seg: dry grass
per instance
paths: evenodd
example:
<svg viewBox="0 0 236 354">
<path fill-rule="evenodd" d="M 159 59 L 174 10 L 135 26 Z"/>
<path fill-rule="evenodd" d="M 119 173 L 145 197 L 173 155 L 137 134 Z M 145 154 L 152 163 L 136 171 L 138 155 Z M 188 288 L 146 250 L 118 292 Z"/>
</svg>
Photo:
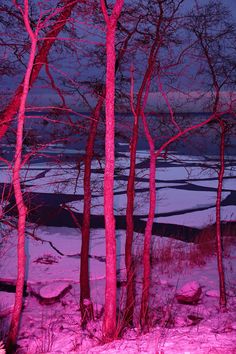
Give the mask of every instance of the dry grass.
<svg viewBox="0 0 236 354">
<path fill-rule="evenodd" d="M 152 266 L 156 266 L 158 268 L 159 274 L 167 274 L 170 276 L 176 274 L 176 269 L 178 269 L 178 273 L 183 273 L 190 268 L 204 266 L 209 258 L 216 255 L 216 250 L 215 231 L 214 227 L 210 227 L 203 230 L 200 234 L 196 243 L 186 243 L 172 239 L 155 238 L 152 246 L 150 259 Z M 231 237 L 227 235 L 223 235 L 223 245 L 224 257 L 230 257 L 230 250 L 233 244 L 236 244 L 236 237 Z M 141 241 L 136 239 L 137 243 L 134 248 L 134 256 L 135 262 L 141 264 L 143 255 L 143 246 Z"/>
<path fill-rule="evenodd" d="M 207 257 L 212 256 L 216 254 L 216 242 L 215 225 L 212 225 L 202 230 L 202 231 L 199 235 L 197 241 L 198 248 L 202 254 L 203 258 Z M 236 237 L 232 234 L 231 236 L 230 223 L 229 225 L 229 230 L 226 223 L 224 229 L 223 227 L 222 236 L 222 242 L 224 254 L 225 258 L 229 256 L 231 247 L 236 244 Z"/>
</svg>

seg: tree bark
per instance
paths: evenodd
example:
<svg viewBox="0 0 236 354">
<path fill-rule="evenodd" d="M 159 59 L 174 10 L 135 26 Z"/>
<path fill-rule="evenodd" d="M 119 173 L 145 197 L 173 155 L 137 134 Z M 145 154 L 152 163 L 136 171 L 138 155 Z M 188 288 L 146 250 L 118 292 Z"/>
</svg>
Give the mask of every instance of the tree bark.
<svg viewBox="0 0 236 354">
<path fill-rule="evenodd" d="M 148 311 L 149 293 L 150 287 L 151 269 L 150 256 L 152 233 L 152 228 L 155 215 L 156 201 L 156 185 L 155 181 L 156 167 L 156 158 L 155 158 L 153 142 L 150 142 L 150 159 L 149 182 L 150 194 L 149 209 L 148 218 L 145 230 L 144 239 L 143 264 L 143 281 L 142 294 L 140 316 L 140 323 L 142 330 L 148 323 Z"/>
<path fill-rule="evenodd" d="M 144 111 L 147 102 L 151 81 L 151 73 L 147 80 L 147 85 L 146 87 L 143 105 L 141 112 L 142 123 L 143 123 L 145 135 L 149 144 L 150 156 L 149 181 L 149 210 L 147 223 L 145 228 L 144 239 L 143 264 L 143 281 L 142 294 L 140 314 L 140 323 L 141 329 L 144 329 L 146 325 L 148 325 L 149 296 L 150 285 L 151 271 L 150 255 L 152 234 L 153 221 L 154 221 L 156 205 L 156 166 L 155 145 L 153 139 L 149 130 L 148 123 Z"/>
<path fill-rule="evenodd" d="M 99 120 L 100 113 L 105 99 L 103 92 L 95 108 L 93 116 L 91 121 L 89 134 L 87 142 L 84 166 L 84 196 L 83 215 L 82 234 L 81 255 L 80 278 L 80 306 L 82 318 L 82 325 L 84 325 L 94 317 L 93 312 L 93 305 L 91 301 L 90 289 L 89 280 L 89 262 L 88 258 L 89 254 L 90 232 L 91 199 L 91 165 L 94 153 L 94 145 L 97 131 L 97 127 Z"/>
<path fill-rule="evenodd" d="M 136 156 L 138 137 L 138 117 L 136 114 L 135 119 L 133 126 L 133 130 L 131 142 L 130 147 L 130 165 L 128 181 L 127 186 L 127 198 L 126 221 L 126 232 L 125 255 L 125 259 L 127 278 L 127 293 L 126 298 L 125 319 L 125 323 L 132 325 L 133 323 L 133 317 L 135 301 L 135 292 L 134 285 L 135 269 L 133 264 L 132 255 L 133 235 L 134 225 L 133 221 L 134 205 L 135 190 L 134 186 L 135 182 L 135 172 Z"/>
<path fill-rule="evenodd" d="M 106 69 L 106 105 L 105 109 L 106 117 L 105 153 L 104 189 L 104 206 L 105 226 L 106 248 L 106 277 L 105 300 L 105 307 L 103 325 L 103 336 L 108 340 L 114 338 L 116 331 L 116 240 L 115 229 L 114 206 L 114 170 L 115 164 L 114 143 L 115 121 L 114 111 L 115 91 L 115 64 L 116 60 L 115 49 L 115 36 L 117 21 L 120 15 L 123 6 L 124 0 L 117 0 L 115 4 L 111 15 L 108 17 L 105 1 L 101 0 L 102 11 L 106 22 L 106 54 L 107 58 Z"/>
<path fill-rule="evenodd" d="M 113 192 L 114 186 L 114 169 L 115 165 L 114 148 L 114 95 L 115 85 L 114 78 L 115 50 L 114 46 L 115 40 L 115 28 L 108 26 L 107 33 L 107 62 L 106 95 L 106 127 L 105 150 L 105 160 L 104 183 L 104 208 L 105 224 L 106 246 L 106 279 L 105 302 L 105 309 L 103 327 L 103 333 L 105 337 L 111 338 L 114 336 L 116 329 L 116 241 L 115 234 L 114 203 L 114 196 Z"/>
<path fill-rule="evenodd" d="M 101 95 L 95 108 L 90 127 L 89 135 L 87 141 L 85 156 L 84 169 L 84 200 L 83 215 L 82 234 L 81 257 L 80 280 L 80 305 L 82 316 L 82 325 L 86 325 L 87 321 L 93 318 L 93 306 L 91 301 L 89 281 L 89 263 L 88 258 L 89 254 L 90 232 L 90 225 L 91 203 L 91 165 L 94 153 L 94 147 L 100 113 L 105 99 L 105 89 L 103 89 Z M 126 51 L 129 41 L 135 31 L 131 31 L 127 36 L 124 42 L 117 55 L 115 66 L 115 74 L 118 69 Z M 89 304 L 85 307 L 84 303 Z M 88 301 L 84 301 L 87 299 Z"/>
<path fill-rule="evenodd" d="M 24 202 L 20 181 L 20 175 L 22 160 L 23 131 L 24 127 L 26 102 L 29 90 L 30 80 L 30 76 L 32 72 L 37 45 L 37 33 L 35 34 L 31 29 L 28 16 L 28 0 L 24 0 L 24 10 L 23 17 L 26 29 L 31 39 L 31 49 L 23 85 L 23 89 L 20 100 L 20 105 L 17 124 L 17 130 L 16 143 L 15 158 L 13 170 L 13 184 L 15 197 L 18 213 L 18 233 L 17 256 L 17 270 L 16 291 L 15 300 L 6 348 L 7 348 L 7 353 L 15 353 L 15 348 L 19 326 L 20 319 L 23 301 L 23 294 L 25 274 L 25 261 L 26 257 L 25 252 L 25 228 L 27 212 L 27 209 Z"/>
<path fill-rule="evenodd" d="M 156 41 L 152 47 L 150 53 L 148 65 L 141 85 L 138 94 L 136 108 L 135 110 L 133 109 L 134 120 L 130 148 L 130 165 L 128 181 L 127 186 L 127 198 L 126 221 L 126 235 L 125 256 L 127 276 L 127 296 L 126 303 L 125 318 L 126 322 L 132 325 L 133 321 L 133 315 L 135 302 L 134 287 L 134 279 L 135 271 L 132 260 L 132 254 L 133 234 L 134 230 L 133 217 L 134 209 L 135 187 L 135 172 L 136 158 L 138 138 L 139 122 L 139 118 L 142 107 L 142 102 L 144 91 L 148 82 L 148 80 L 153 70 L 157 53 L 156 49 L 157 43 Z"/>
<path fill-rule="evenodd" d="M 223 182 L 224 173 L 225 165 L 224 159 L 225 139 L 225 123 L 221 119 L 219 123 L 221 131 L 220 152 L 220 169 L 218 175 L 217 197 L 216 204 L 216 234 L 217 256 L 217 262 L 219 278 L 220 298 L 220 307 L 223 311 L 226 307 L 227 303 L 225 285 L 225 280 L 223 262 L 223 249 L 222 245 L 221 222 L 221 201 Z"/>
</svg>

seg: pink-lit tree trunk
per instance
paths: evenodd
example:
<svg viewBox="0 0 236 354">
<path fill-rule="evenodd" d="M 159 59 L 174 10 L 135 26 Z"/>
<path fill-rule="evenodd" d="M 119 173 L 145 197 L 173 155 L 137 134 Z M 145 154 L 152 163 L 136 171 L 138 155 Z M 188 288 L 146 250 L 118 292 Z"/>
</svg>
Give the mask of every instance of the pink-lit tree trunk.
<svg viewBox="0 0 236 354">
<path fill-rule="evenodd" d="M 130 165 L 129 176 L 127 186 L 127 198 L 126 221 L 126 233 L 125 256 L 125 260 L 127 276 L 127 291 L 126 298 L 125 321 L 128 324 L 133 324 L 133 317 L 135 301 L 134 286 L 134 280 L 135 270 L 133 265 L 132 256 L 133 232 L 134 227 L 133 222 L 134 200 L 135 167 L 136 159 L 136 155 L 138 136 L 138 113 L 135 111 L 133 102 L 134 96 L 133 73 L 131 73 L 131 109 L 134 116 L 133 131 L 132 138 L 130 146 Z"/>
<path fill-rule="evenodd" d="M 88 258 L 89 254 L 90 232 L 91 199 L 91 165 L 94 153 L 94 146 L 100 114 L 105 98 L 103 92 L 98 101 L 93 114 L 91 122 L 89 134 L 86 147 L 86 151 L 84 165 L 84 196 L 83 215 L 82 234 L 81 255 L 80 278 L 80 306 L 82 318 L 82 324 L 84 325 L 93 318 L 93 305 L 91 301 L 89 279 L 89 262 Z"/>
<path fill-rule="evenodd" d="M 33 32 L 30 25 L 28 0 L 24 0 L 24 11 L 20 7 L 24 21 L 25 26 L 31 41 L 31 49 L 23 85 L 23 89 L 20 100 L 20 104 L 17 123 L 17 129 L 16 144 L 15 157 L 13 171 L 13 183 L 14 191 L 18 213 L 18 233 L 17 256 L 17 272 L 16 289 L 15 302 L 8 336 L 7 343 L 7 353 L 15 353 L 15 347 L 19 325 L 23 301 L 23 293 L 25 274 L 25 261 L 26 257 L 25 252 L 25 226 L 27 213 L 27 209 L 24 202 L 20 181 L 20 174 L 22 162 L 23 131 L 25 119 L 25 112 L 26 102 L 29 90 L 30 82 L 30 77 L 32 72 L 37 46 L 38 27 L 35 32 Z"/>
<path fill-rule="evenodd" d="M 105 226 L 106 248 L 106 277 L 105 300 L 105 308 L 103 324 L 103 336 L 108 339 L 114 338 L 116 330 L 116 240 L 115 229 L 114 206 L 114 169 L 115 165 L 114 142 L 115 121 L 114 112 L 115 88 L 115 63 L 116 59 L 115 50 L 115 35 L 117 22 L 123 6 L 124 0 L 117 0 L 113 8 L 111 15 L 109 17 L 106 6 L 105 0 L 101 0 L 101 4 L 102 10 L 106 24 L 106 53 L 107 57 L 106 72 L 106 106 L 105 110 L 106 114 L 105 156 L 104 187 L 104 208 Z"/>
<path fill-rule="evenodd" d="M 143 263 L 143 277 L 142 294 L 140 314 L 140 323 L 142 330 L 148 322 L 148 307 L 149 297 L 150 281 L 151 273 L 150 254 L 152 234 L 152 228 L 155 215 L 156 201 L 156 167 L 155 146 L 154 141 L 150 133 L 148 125 L 144 111 L 147 102 L 151 80 L 152 71 L 150 72 L 147 78 L 146 83 L 146 88 L 142 106 L 141 111 L 141 116 L 145 134 L 147 140 L 149 145 L 150 158 L 149 177 L 149 210 L 148 217 L 145 229 L 144 238 Z M 133 79 L 130 84 L 133 85 Z"/>
<path fill-rule="evenodd" d="M 225 137 L 225 125 L 223 121 L 218 117 L 218 121 L 220 128 L 220 166 L 218 174 L 217 196 L 216 201 L 216 242 L 217 260 L 217 264 L 219 280 L 220 298 L 219 300 L 220 308 L 224 310 L 227 304 L 225 284 L 225 280 L 223 262 L 223 247 L 222 243 L 221 222 L 221 201 L 224 173 L 225 161 L 224 163 Z M 207 44 L 204 43 L 204 38 L 200 33 L 199 37 L 199 41 L 203 51 L 209 70 L 214 90 L 215 98 L 214 96 L 213 111 L 216 115 L 219 109 L 220 99 L 220 91 L 224 83 L 224 81 L 220 86 L 218 81 L 217 72 L 214 66 Z"/>
<path fill-rule="evenodd" d="M 65 25 L 71 13 L 77 2 L 78 1 L 72 0 L 64 0 L 64 6 L 60 14 L 56 20 L 53 26 L 45 35 L 45 39 L 42 45 L 38 48 L 38 52 L 34 59 L 34 63 L 31 74 L 29 84 L 29 90 L 33 85 L 37 79 L 41 69 L 44 64 L 46 64 L 47 58 L 51 48 L 56 40 L 58 35 Z M 16 90 L 13 97 L 7 106 L 4 110 L 2 114 L 2 118 L 0 124 L 0 139 L 4 136 L 12 120 L 17 113 L 19 109 L 20 104 L 23 91 L 24 79 Z"/>
<path fill-rule="evenodd" d="M 218 175 L 218 180 L 216 204 L 216 245 L 220 295 L 219 304 L 223 311 L 226 307 L 227 303 L 225 287 L 225 280 L 223 262 L 222 240 L 221 227 L 221 215 L 220 211 L 222 188 L 224 173 L 225 127 L 225 123 L 221 117 L 220 97 L 223 89 L 228 91 L 232 84 L 232 74 L 235 70 L 235 61 L 230 57 L 233 52 L 231 52 L 235 38 L 234 25 L 232 25 L 230 18 L 230 13 L 221 2 L 211 2 L 201 5 L 195 0 L 196 7 L 190 19 L 190 29 L 194 34 L 198 41 L 199 47 L 199 58 L 205 60 L 208 74 L 214 94 L 213 110 L 220 128 L 220 165 Z"/>
<path fill-rule="evenodd" d="M 152 229 L 155 215 L 156 203 L 156 163 L 155 144 L 150 132 L 144 110 L 146 106 L 148 98 L 151 81 L 152 72 L 151 72 L 147 79 L 145 94 L 141 111 L 141 116 L 145 134 L 149 145 L 150 158 L 149 177 L 149 208 L 148 217 L 145 229 L 144 240 L 143 263 L 143 280 L 142 293 L 140 315 L 140 325 L 143 330 L 148 324 L 149 313 L 149 296 L 151 277 L 151 272 L 150 253 L 151 249 Z M 175 121 L 173 116 L 173 112 L 166 96 L 163 90 L 159 78 L 159 89 L 161 93 L 166 100 L 167 105 L 172 119 L 172 123 L 177 127 L 180 133 L 180 129 Z"/>
<path fill-rule="evenodd" d="M 148 307 L 149 295 L 150 283 L 151 271 L 150 256 L 152 233 L 152 228 L 155 215 L 156 201 L 156 167 L 155 146 L 149 130 L 143 110 L 141 114 L 144 127 L 146 137 L 148 141 L 150 152 L 149 182 L 149 208 L 148 217 L 145 229 L 144 239 L 143 262 L 143 281 L 142 294 L 140 316 L 140 323 L 142 329 L 148 322 Z"/>
<path fill-rule="evenodd" d="M 227 304 L 225 284 L 225 279 L 223 261 L 223 247 L 222 243 L 221 222 L 221 201 L 224 172 L 225 164 L 224 160 L 225 148 L 225 126 L 224 121 L 218 118 L 218 122 L 220 127 L 220 166 L 218 174 L 217 196 L 216 201 L 216 242 L 217 260 L 217 264 L 219 280 L 220 297 L 219 302 L 220 307 L 223 311 L 225 309 Z M 214 97 L 213 111 L 216 115 L 219 109 L 220 99 L 220 91 L 224 83 L 224 82 L 219 86 L 216 70 L 212 62 L 212 59 L 207 46 L 204 42 L 203 38 L 200 34 L 199 38 L 201 46 L 205 56 L 210 73 L 214 90 L 215 98 Z"/>
<path fill-rule="evenodd" d="M 153 139 L 150 133 L 144 111 L 148 96 L 149 92 L 150 79 L 149 78 L 144 99 L 143 108 L 141 111 L 141 115 L 145 133 L 147 140 L 149 144 L 150 154 L 149 186 L 150 191 L 150 195 L 149 210 L 148 218 L 145 230 L 144 241 L 143 266 L 144 270 L 143 277 L 143 283 L 141 304 L 140 319 L 140 324 L 142 329 L 147 325 L 148 317 L 148 303 L 149 299 L 150 277 L 151 273 L 150 258 L 150 252 L 152 232 L 152 228 L 155 214 L 156 200 L 156 184 L 155 180 L 156 172 L 156 159 L 161 155 L 162 151 L 166 149 L 169 145 L 183 136 L 187 133 L 194 130 L 202 127 L 210 122 L 216 118 L 220 118 L 217 113 L 213 113 L 209 118 L 202 122 L 198 124 L 193 125 L 185 129 L 181 130 L 172 116 L 172 122 L 176 125 L 178 129 L 178 133 L 169 139 L 155 152 L 155 147 Z M 218 213 L 220 210 L 220 203 L 221 199 L 222 183 L 221 186 L 218 186 Z M 223 174 L 224 170 L 221 167 L 220 174 L 219 179 L 223 178 Z M 221 147 L 221 153 L 222 153 L 224 146 L 222 142 Z M 222 257 L 220 252 L 220 255 L 217 257 Z M 225 165 L 221 163 L 221 166 L 223 166 Z M 222 271 L 220 274 L 224 274 Z M 221 113 L 222 115 L 225 113 Z"/>
<path fill-rule="evenodd" d="M 139 124 L 139 118 L 142 106 L 143 95 L 150 76 L 152 74 L 158 52 L 161 46 L 160 28 L 163 18 L 163 11 L 162 4 L 159 2 L 160 13 L 157 26 L 156 35 L 149 54 L 147 67 L 140 87 L 138 93 L 136 107 L 134 110 L 133 100 L 131 97 L 131 106 L 134 117 L 134 119 L 130 149 L 130 166 L 127 187 L 127 198 L 126 221 L 126 234 L 125 257 L 127 276 L 127 295 L 126 300 L 125 321 L 132 325 L 135 301 L 134 286 L 134 277 L 135 271 L 132 260 L 132 250 L 134 227 L 133 221 L 135 190 L 135 172 L 136 158 Z M 131 88 L 132 90 L 132 83 Z"/>
<path fill-rule="evenodd" d="M 82 324 L 85 325 L 93 316 L 93 305 L 91 301 L 89 279 L 89 262 L 88 258 L 89 254 L 90 232 L 91 199 L 91 165 L 94 154 L 94 147 L 98 124 L 101 112 L 105 98 L 105 90 L 102 90 L 101 96 L 99 98 L 92 117 L 89 134 L 87 141 L 86 148 L 84 166 L 84 199 L 83 214 L 82 235 L 81 256 L 80 279 L 80 305 L 82 317 Z M 134 29 L 133 31 L 129 32 L 124 42 L 117 55 L 115 67 L 115 73 L 116 73 L 124 56 L 127 49 L 128 43 L 135 31 Z"/>
<path fill-rule="evenodd" d="M 223 264 L 223 254 L 221 226 L 221 200 L 223 184 L 224 173 L 225 165 L 224 157 L 225 153 L 225 124 L 223 120 L 220 120 L 219 123 L 221 131 L 220 152 L 220 168 L 218 174 L 217 198 L 216 201 L 216 233 L 217 255 L 217 262 L 219 278 L 220 298 L 220 308 L 224 310 L 226 307 L 227 303 L 225 285 L 225 278 Z"/>
</svg>

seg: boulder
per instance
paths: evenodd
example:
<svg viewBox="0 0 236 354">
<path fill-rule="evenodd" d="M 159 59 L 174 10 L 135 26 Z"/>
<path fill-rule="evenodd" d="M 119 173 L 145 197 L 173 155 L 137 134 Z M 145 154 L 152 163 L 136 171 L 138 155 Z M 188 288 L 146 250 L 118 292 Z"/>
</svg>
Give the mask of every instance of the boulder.
<svg viewBox="0 0 236 354">
<path fill-rule="evenodd" d="M 39 290 L 38 296 L 41 303 L 50 304 L 54 303 L 60 300 L 72 287 L 68 282 L 61 281 L 57 281 L 41 287 Z"/>
<path fill-rule="evenodd" d="M 176 296 L 176 298 L 179 303 L 188 304 L 197 304 L 200 299 L 202 291 L 202 289 L 200 285 L 197 281 L 191 281 L 193 282 L 186 283 L 181 289 L 177 291 Z"/>
</svg>

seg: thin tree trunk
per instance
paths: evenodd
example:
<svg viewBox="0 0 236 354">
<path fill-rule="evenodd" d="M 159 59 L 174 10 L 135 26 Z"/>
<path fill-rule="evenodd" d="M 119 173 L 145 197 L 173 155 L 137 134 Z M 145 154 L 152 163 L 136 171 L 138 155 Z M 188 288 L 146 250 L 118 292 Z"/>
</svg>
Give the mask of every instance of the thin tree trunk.
<svg viewBox="0 0 236 354">
<path fill-rule="evenodd" d="M 160 14 L 157 26 L 156 36 L 149 53 L 148 62 L 144 77 L 138 92 L 136 110 L 132 109 L 134 115 L 134 119 L 130 149 L 130 166 L 127 187 L 127 198 L 126 221 L 126 234 L 125 257 L 127 277 L 127 291 L 125 315 L 125 322 L 131 325 L 133 324 L 133 317 L 135 301 L 135 290 L 134 283 L 135 271 L 132 259 L 132 249 L 134 229 L 133 217 L 134 211 L 135 185 L 135 175 L 136 157 L 138 138 L 139 122 L 139 118 L 142 106 L 143 94 L 154 67 L 156 58 L 161 45 L 159 33 L 160 27 L 163 17 L 163 11 L 162 4 L 159 4 L 160 8 Z M 134 105 L 132 101 L 130 105 Z"/>
<path fill-rule="evenodd" d="M 52 28 L 49 32 L 45 34 L 45 39 L 42 44 L 38 51 L 38 53 L 35 57 L 29 83 L 29 89 L 31 88 L 38 77 L 40 71 L 42 67 L 46 62 L 49 52 L 57 37 L 60 32 L 64 27 L 71 13 L 77 2 L 78 1 L 72 0 L 64 0 L 64 7 L 55 23 Z M 4 136 L 10 125 L 14 117 L 17 113 L 19 109 L 20 104 L 23 91 L 24 79 L 16 90 L 13 97 L 7 106 L 2 113 L 2 116 L 0 124 L 0 139 Z"/>
<path fill-rule="evenodd" d="M 216 204 L 216 234 L 217 256 L 217 261 L 219 278 L 220 300 L 220 308 L 224 310 L 226 307 L 227 303 L 225 285 L 225 280 L 223 262 L 222 242 L 221 225 L 221 201 L 223 182 L 224 173 L 225 165 L 224 159 L 225 139 L 225 123 L 220 119 L 221 136 L 220 149 L 220 169 L 218 175 L 217 197 Z"/>
<path fill-rule="evenodd" d="M 91 163 L 93 158 L 94 152 L 94 145 L 96 136 L 100 113 L 105 99 L 103 92 L 101 97 L 100 97 L 96 106 L 94 112 L 90 126 L 90 129 L 86 147 L 85 161 L 84 164 L 84 199 L 83 214 L 82 235 L 81 254 L 80 277 L 80 306 L 82 318 L 82 325 L 84 325 L 94 317 L 93 312 L 93 305 L 91 301 L 90 289 L 89 280 L 89 262 L 88 258 L 89 254 L 90 230 L 91 201 Z"/>
<path fill-rule="evenodd" d="M 115 49 L 115 36 L 117 21 L 120 15 L 124 0 L 117 0 L 115 4 L 111 15 L 108 17 L 105 0 L 101 0 L 102 11 L 106 22 L 106 53 L 107 57 L 106 72 L 106 106 L 105 110 L 106 114 L 105 156 L 104 187 L 104 208 L 105 226 L 106 248 L 106 277 L 105 300 L 105 307 L 103 325 L 103 338 L 110 339 L 114 338 L 116 331 L 116 240 L 115 229 L 114 206 L 114 170 L 115 164 L 114 143 L 115 121 L 114 111 L 115 91 L 115 64 L 116 60 Z"/>
<path fill-rule="evenodd" d="M 24 5 L 24 12 L 23 16 L 26 28 L 31 40 L 31 49 L 23 85 L 23 90 L 20 101 L 20 105 L 17 124 L 16 149 L 15 154 L 15 158 L 13 170 L 13 184 L 18 214 L 18 233 L 17 256 L 17 272 L 16 289 L 15 302 L 6 346 L 7 350 L 7 353 L 15 353 L 15 348 L 19 326 L 20 319 L 23 301 L 23 291 L 25 275 L 25 261 L 26 257 L 25 252 L 25 226 L 27 213 L 27 209 L 24 202 L 20 181 L 20 175 L 22 160 L 23 131 L 24 127 L 26 102 L 29 90 L 30 78 L 32 71 L 37 45 L 37 35 L 34 34 L 30 26 L 28 15 L 28 1 L 25 0 Z"/>
<path fill-rule="evenodd" d="M 151 80 L 153 65 L 151 65 L 146 73 L 147 75 L 145 82 L 145 94 L 142 106 L 140 111 L 145 134 L 149 145 L 150 153 L 149 185 L 149 194 L 150 198 L 149 205 L 149 211 L 147 223 L 145 229 L 144 240 L 143 263 L 143 283 L 141 304 L 140 317 L 140 323 L 142 330 L 148 322 L 148 303 L 149 299 L 150 279 L 151 274 L 150 253 L 152 234 L 153 220 L 154 222 L 156 203 L 156 187 L 155 182 L 156 166 L 155 145 L 152 137 L 150 133 L 148 125 L 144 112 L 147 102 Z M 134 114 L 135 122 L 137 121 L 137 116 L 134 111 L 133 104 L 133 90 L 134 84 L 133 75 L 131 75 L 131 108 Z"/>
<path fill-rule="evenodd" d="M 149 210 L 147 223 L 145 228 L 144 239 L 143 264 L 143 281 L 142 294 L 140 314 L 140 323 L 142 330 L 148 324 L 149 294 L 150 287 L 151 269 L 150 256 L 152 233 L 153 221 L 154 221 L 156 205 L 156 166 L 155 145 L 153 139 L 149 130 L 148 123 L 144 111 L 147 102 L 151 81 L 151 73 L 147 80 L 147 83 L 143 105 L 141 112 L 142 121 L 144 128 L 145 135 L 149 144 L 150 154 L 149 182 Z"/>
<path fill-rule="evenodd" d="M 87 321 L 93 318 L 93 306 L 91 301 L 89 281 L 89 263 L 88 258 L 89 254 L 90 232 L 90 225 L 91 203 L 91 165 L 94 153 L 94 147 L 97 130 L 100 114 L 105 98 L 105 89 L 104 89 L 99 99 L 94 111 L 94 115 L 93 115 L 86 147 L 85 157 L 84 184 L 84 199 L 83 218 L 82 233 L 81 256 L 80 281 L 80 305 L 82 316 L 82 325 L 86 325 Z M 130 39 L 134 32 L 134 31 L 128 33 L 123 45 L 119 51 L 116 60 L 115 69 L 115 73 L 116 73 L 122 60 L 127 48 Z M 87 306 L 84 304 L 87 303 Z"/>
<path fill-rule="evenodd" d="M 221 131 L 220 152 L 220 169 L 218 175 L 217 197 L 216 202 L 216 240 L 217 258 L 217 262 L 219 281 L 220 294 L 219 305 L 222 310 L 226 309 L 227 303 L 225 285 L 225 280 L 223 262 L 222 240 L 221 229 L 221 208 L 221 202 L 222 188 L 224 172 L 224 154 L 225 125 L 223 121 L 219 117 L 218 119 Z M 194 33 L 200 41 L 201 46 L 205 55 L 210 73 L 212 79 L 212 83 L 215 90 L 215 97 L 213 107 L 213 111 L 216 115 L 219 109 L 220 97 L 220 91 L 223 86 L 222 81 L 220 86 L 219 82 L 222 80 L 218 76 L 217 69 L 213 63 L 212 55 L 210 53 L 208 44 L 203 41 L 207 39 L 202 34 L 195 31 Z"/>
<path fill-rule="evenodd" d="M 142 103 L 143 94 L 149 78 L 152 72 L 154 65 L 154 59 L 156 56 L 156 52 L 154 55 L 154 50 L 156 46 L 156 42 L 151 49 L 148 66 L 146 70 L 145 75 L 138 93 L 136 109 L 132 108 L 134 119 L 132 135 L 130 146 L 130 165 L 128 181 L 127 186 L 127 198 L 126 221 L 126 236 L 125 253 L 125 257 L 127 277 L 127 296 L 126 300 L 125 321 L 131 325 L 133 324 L 133 316 L 135 301 L 134 286 L 134 282 L 135 270 L 133 265 L 132 256 L 132 249 L 134 228 L 133 219 L 134 208 L 135 188 L 135 174 L 136 158 L 138 138 L 139 123 L 139 119 Z M 133 102 L 130 103 L 133 105 Z"/>
<path fill-rule="evenodd" d="M 140 323 L 142 330 L 148 323 L 148 309 L 149 295 L 151 272 L 150 255 L 152 234 L 153 220 L 154 222 L 156 203 L 156 187 L 155 183 L 156 165 L 156 160 L 154 152 L 154 147 L 151 142 L 150 151 L 150 159 L 149 182 L 150 194 L 149 209 L 148 218 L 145 230 L 144 239 L 143 264 L 143 281 L 142 294 L 140 316 Z"/>
<path fill-rule="evenodd" d="M 135 120 L 133 126 L 133 133 L 130 146 L 130 165 L 128 181 L 127 186 L 127 198 L 126 221 L 126 232 L 125 255 L 125 259 L 127 278 L 127 293 L 126 298 L 125 321 L 126 323 L 132 325 L 133 323 L 133 317 L 135 301 L 135 294 L 134 283 L 135 271 L 133 263 L 132 255 L 133 235 L 134 225 L 133 221 L 134 205 L 135 190 L 134 186 L 135 182 L 135 172 L 136 156 L 138 137 L 138 117 L 136 114 Z"/>
</svg>

